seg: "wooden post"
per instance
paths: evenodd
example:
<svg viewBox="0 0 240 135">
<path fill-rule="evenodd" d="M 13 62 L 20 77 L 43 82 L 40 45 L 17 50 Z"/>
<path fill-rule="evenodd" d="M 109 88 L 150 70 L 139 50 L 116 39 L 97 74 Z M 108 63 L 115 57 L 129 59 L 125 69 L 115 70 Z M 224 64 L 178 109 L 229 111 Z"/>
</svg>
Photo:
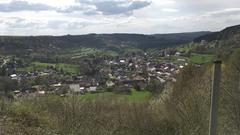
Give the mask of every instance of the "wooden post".
<svg viewBox="0 0 240 135">
<path fill-rule="evenodd" d="M 210 113 L 209 130 L 209 135 L 217 135 L 217 120 L 218 104 L 219 94 L 221 78 L 221 63 L 223 63 L 219 60 L 218 60 L 214 62 L 214 68 L 213 79 L 211 95 L 211 104 Z"/>
</svg>

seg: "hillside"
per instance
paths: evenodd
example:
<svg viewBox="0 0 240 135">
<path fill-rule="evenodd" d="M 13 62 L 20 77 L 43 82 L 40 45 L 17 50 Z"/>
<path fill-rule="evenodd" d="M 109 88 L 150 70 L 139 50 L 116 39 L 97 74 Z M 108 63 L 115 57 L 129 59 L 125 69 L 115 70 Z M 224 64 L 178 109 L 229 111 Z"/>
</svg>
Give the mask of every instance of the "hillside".
<svg viewBox="0 0 240 135">
<path fill-rule="evenodd" d="M 180 41 L 184 43 L 191 41 L 192 41 L 197 38 L 200 37 L 211 34 L 211 32 L 207 31 L 204 31 L 200 32 L 194 32 L 184 33 L 180 33 L 164 34 L 158 34 L 152 35 L 155 37 L 159 39 L 165 39 L 175 41 Z"/>
<path fill-rule="evenodd" d="M 205 35 L 202 36 L 195 39 L 194 40 L 195 43 L 199 45 L 195 48 L 195 50 L 198 54 L 199 53 L 215 54 L 220 55 L 223 57 L 225 57 L 232 53 L 234 50 L 240 47 L 240 25 L 236 25 L 236 26 L 227 27 L 221 31 L 212 33 Z"/>
<path fill-rule="evenodd" d="M 234 37 L 235 36 L 240 35 L 240 25 L 238 25 L 234 26 L 228 27 L 221 31 L 207 34 L 205 35 L 200 36 L 197 38 L 193 40 L 196 42 L 201 42 L 203 40 L 210 42 L 216 40 L 226 40 Z"/>
<path fill-rule="evenodd" d="M 197 32 L 193 33 L 189 33 L 169 34 L 147 35 L 139 34 L 99 34 L 77 35 L 55 36 L 0 36 L 0 52 L 7 54 L 19 54 L 35 52 L 36 53 L 48 53 L 57 52 L 60 50 L 83 47 L 92 48 L 105 49 L 109 50 L 118 51 L 124 48 L 136 48 L 140 49 L 157 48 L 161 48 L 174 46 L 190 42 L 196 37 L 204 35 L 209 32 Z"/>
</svg>

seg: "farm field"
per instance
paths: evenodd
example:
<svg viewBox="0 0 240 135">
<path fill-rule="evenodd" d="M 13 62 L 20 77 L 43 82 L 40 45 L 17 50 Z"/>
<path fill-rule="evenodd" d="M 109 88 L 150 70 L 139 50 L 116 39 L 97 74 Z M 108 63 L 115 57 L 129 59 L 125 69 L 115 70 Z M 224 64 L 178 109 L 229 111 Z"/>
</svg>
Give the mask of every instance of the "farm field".
<svg viewBox="0 0 240 135">
<path fill-rule="evenodd" d="M 202 64 L 207 63 L 213 60 L 214 59 L 214 55 L 208 54 L 192 54 L 190 58 L 189 57 L 190 62 L 197 64 Z"/>
<path fill-rule="evenodd" d="M 64 72 L 75 74 L 79 73 L 79 67 L 78 65 L 70 64 L 60 63 L 56 64 L 50 63 L 33 62 L 28 66 L 23 68 L 19 68 L 16 70 L 21 71 L 25 71 L 30 72 L 36 70 L 41 70 L 47 68 L 54 68 L 60 71 L 61 69 Z"/>
<path fill-rule="evenodd" d="M 89 100 L 91 101 L 96 99 L 97 98 L 111 97 L 112 95 L 112 97 L 116 96 L 117 97 L 124 98 L 131 102 L 139 102 L 147 100 L 147 99 L 151 97 L 150 92 L 146 91 L 138 91 L 132 90 L 131 94 L 127 95 L 129 94 L 116 94 L 112 92 L 95 93 L 88 93 L 84 95 L 81 96 L 81 99 L 89 101 Z"/>
</svg>

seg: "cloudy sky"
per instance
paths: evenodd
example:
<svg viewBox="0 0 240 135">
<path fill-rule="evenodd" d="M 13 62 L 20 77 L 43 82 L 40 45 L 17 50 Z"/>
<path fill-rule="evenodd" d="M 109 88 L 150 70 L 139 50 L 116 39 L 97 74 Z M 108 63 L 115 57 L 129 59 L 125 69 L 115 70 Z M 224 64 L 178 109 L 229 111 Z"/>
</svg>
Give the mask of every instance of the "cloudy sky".
<svg viewBox="0 0 240 135">
<path fill-rule="evenodd" d="M 0 0 L 0 35 L 55 35 L 76 34 L 99 33 L 142 33 L 146 34 L 159 33 L 172 33 L 181 32 L 204 31 L 216 31 L 228 26 L 240 24 L 240 0 Z"/>
</svg>

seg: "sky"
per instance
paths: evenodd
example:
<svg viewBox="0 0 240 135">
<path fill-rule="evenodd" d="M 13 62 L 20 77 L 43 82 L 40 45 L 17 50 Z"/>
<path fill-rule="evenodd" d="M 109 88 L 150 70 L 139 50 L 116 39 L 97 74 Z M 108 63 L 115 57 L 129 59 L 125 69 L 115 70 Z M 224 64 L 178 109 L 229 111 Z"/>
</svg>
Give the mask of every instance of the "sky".
<svg viewBox="0 0 240 135">
<path fill-rule="evenodd" d="M 197 31 L 218 31 L 229 26 L 240 24 L 240 0 L 0 0 L 0 35 L 64 35 L 69 34 L 73 35 L 93 33 L 138 33 L 145 34 L 168 33 L 190 32 Z"/>
</svg>

